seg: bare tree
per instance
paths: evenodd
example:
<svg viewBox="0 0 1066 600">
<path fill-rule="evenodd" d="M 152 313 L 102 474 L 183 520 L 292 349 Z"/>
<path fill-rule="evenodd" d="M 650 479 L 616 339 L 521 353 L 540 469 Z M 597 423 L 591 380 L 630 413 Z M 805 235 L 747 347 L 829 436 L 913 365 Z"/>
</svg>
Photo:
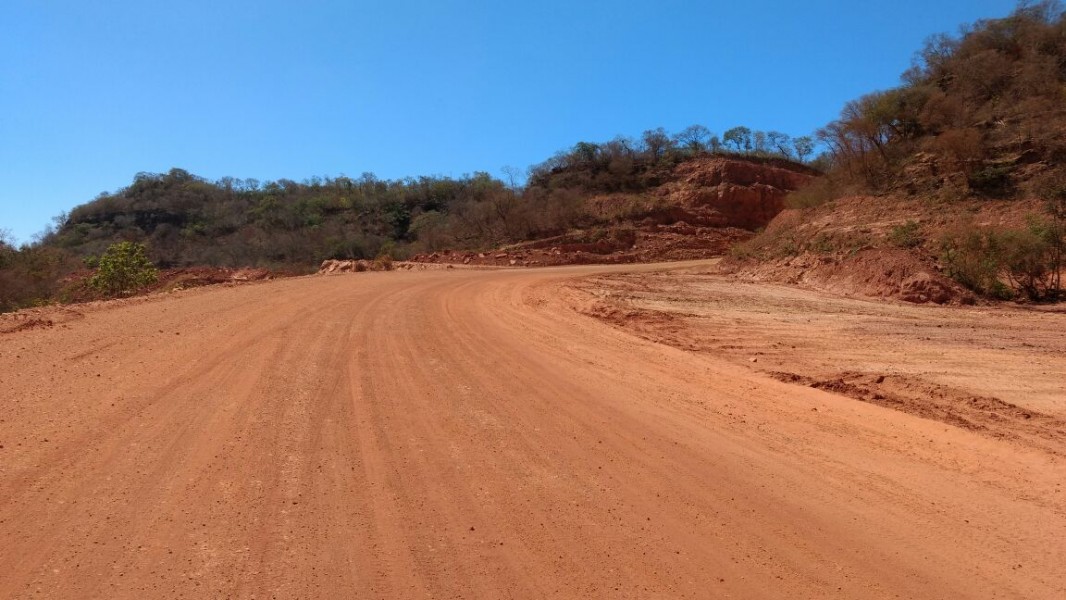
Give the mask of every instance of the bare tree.
<svg viewBox="0 0 1066 600">
<path fill-rule="evenodd" d="M 511 191 L 516 193 L 520 190 L 523 171 L 517 167 L 508 165 L 501 168 L 501 172 L 506 178 L 508 184 L 507 186 Z"/>
<path fill-rule="evenodd" d="M 767 142 L 771 149 L 785 158 L 792 158 L 793 147 L 790 145 L 791 139 L 788 135 L 778 131 L 771 131 L 766 134 Z"/>
<path fill-rule="evenodd" d="M 755 131 L 752 137 L 753 138 L 754 152 L 758 155 L 764 155 L 768 154 L 769 147 L 768 146 L 768 137 L 765 131 Z"/>
<path fill-rule="evenodd" d="M 657 160 L 664 156 L 667 151 L 673 147 L 673 143 L 670 137 L 663 128 L 659 128 L 645 131 L 642 135 L 642 141 L 646 151 L 652 160 Z"/>
<path fill-rule="evenodd" d="M 713 134 L 709 129 L 702 125 L 696 124 L 684 129 L 675 136 L 675 141 L 678 146 L 685 148 L 692 154 L 697 154 L 704 151 L 708 148 L 708 144 Z"/>
</svg>

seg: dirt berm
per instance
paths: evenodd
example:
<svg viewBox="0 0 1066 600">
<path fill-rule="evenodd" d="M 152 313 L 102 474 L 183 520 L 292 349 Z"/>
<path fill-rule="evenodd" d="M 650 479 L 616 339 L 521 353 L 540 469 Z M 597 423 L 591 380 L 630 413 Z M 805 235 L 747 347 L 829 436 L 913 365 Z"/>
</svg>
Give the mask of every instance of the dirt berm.
<svg viewBox="0 0 1066 600">
<path fill-rule="evenodd" d="M 897 299 L 914 303 L 973 304 L 976 297 L 946 275 L 940 260 L 940 240 L 945 233 L 967 226 L 1024 227 L 1029 217 L 1042 213 L 1043 205 L 1036 199 L 1004 201 L 975 199 L 940 202 L 922 198 L 894 196 L 853 196 L 834 200 L 814 208 L 782 210 L 758 236 L 738 245 L 721 264 L 722 272 L 747 281 L 783 282 L 845 295 Z"/>
</svg>

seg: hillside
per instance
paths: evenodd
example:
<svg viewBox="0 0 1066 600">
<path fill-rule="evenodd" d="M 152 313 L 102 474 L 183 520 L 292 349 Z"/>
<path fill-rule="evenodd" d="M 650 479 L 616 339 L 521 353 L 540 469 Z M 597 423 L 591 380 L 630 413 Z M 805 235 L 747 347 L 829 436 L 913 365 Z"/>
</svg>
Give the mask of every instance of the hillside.
<svg viewBox="0 0 1066 600">
<path fill-rule="evenodd" d="M 427 260 L 460 250 L 473 259 L 501 247 L 519 246 L 545 250 L 537 263 L 672 260 L 722 254 L 735 242 L 747 238 L 782 208 L 785 195 L 819 173 L 796 160 L 809 154 L 810 140 L 738 127 L 726 132 L 732 151 L 707 130 L 696 125 L 672 137 L 660 129 L 647 131 L 639 141 L 621 137 L 602 144 L 582 142 L 531 169 L 528 183 L 520 186 L 515 169 L 507 169 L 508 183 L 482 172 L 458 178 L 431 176 L 387 181 L 367 173 L 355 179 L 346 177 L 267 181 L 227 178 L 211 181 L 177 168 L 161 174 L 139 173 L 128 187 L 98 197 L 56 218 L 57 228 L 46 231 L 37 243 L 17 249 L 0 239 L 0 311 L 55 300 L 66 301 L 94 297 L 83 282 L 108 247 L 124 240 L 145 245 L 147 257 L 162 270 L 162 281 L 186 281 L 191 268 L 197 281 L 229 278 L 230 271 L 250 268 L 309 273 L 324 260 L 404 259 L 417 255 Z M 203 276 L 205 267 L 217 269 L 212 276 Z"/>
<path fill-rule="evenodd" d="M 865 191 L 929 196 L 950 201 L 961 197 L 1014 198 L 1034 195 L 1063 184 L 1063 165 L 1066 155 L 1066 18 L 1060 2 L 1025 2 L 1007 18 L 982 20 L 963 28 L 960 36 L 936 35 L 916 54 L 914 66 L 902 74 L 900 87 L 868 94 L 845 105 L 839 118 L 817 132 L 832 164 L 833 177 L 842 188 L 857 187 Z"/>
<path fill-rule="evenodd" d="M 450 250 L 416 255 L 413 260 L 423 262 L 535 266 L 542 265 L 646 262 L 703 258 L 723 255 L 737 243 L 749 239 L 757 229 L 764 227 L 784 208 L 788 194 L 810 183 L 818 174 L 813 169 L 785 160 L 705 155 L 686 159 L 669 168 L 659 169 L 648 177 L 654 182 L 638 193 L 610 192 L 593 186 L 578 189 L 575 193 L 583 194 L 584 227 L 560 235 L 513 244 L 488 252 L 457 252 Z M 553 175 L 555 180 L 573 181 L 576 176 L 590 177 L 588 171 L 560 170 Z"/>
<path fill-rule="evenodd" d="M 748 278 L 796 282 L 843 292 L 924 302 L 971 302 L 977 297 L 1047 300 L 1059 299 L 1066 232 L 1066 16 L 1057 2 L 1024 3 L 1008 18 L 980 21 L 964 29 L 960 37 L 933 36 L 897 89 L 873 93 L 845 105 L 840 118 L 817 132 L 827 151 L 828 176 L 790 198 L 790 206 L 759 237 L 735 249 L 727 270 Z"/>
<path fill-rule="evenodd" d="M 621 137 L 603 143 L 581 142 L 529 170 L 529 179 L 523 186 L 518 169 L 504 168 L 507 182 L 483 172 L 458 177 L 426 176 L 384 181 L 367 172 L 359 177 L 316 177 L 300 182 L 285 179 L 264 182 L 226 177 L 213 182 L 177 168 L 161 174 L 138 173 L 130 185 L 81 205 L 56 219 L 57 228 L 45 233 L 39 246 L 61 250 L 79 259 L 101 255 L 107 246 L 120 240 L 145 244 L 149 257 L 162 268 L 193 266 L 242 267 L 313 266 L 325 259 L 372 259 L 382 254 L 401 259 L 416 253 L 453 249 L 487 250 L 503 245 L 547 238 L 595 227 L 612 227 L 637 218 L 655 217 L 664 225 L 684 219 L 691 225 L 722 226 L 722 220 L 709 220 L 694 213 L 705 200 L 682 197 L 738 176 L 739 186 L 758 183 L 762 175 L 745 175 L 732 168 L 721 181 L 687 181 L 709 160 L 731 158 L 779 172 L 818 173 L 799 162 L 810 154 L 811 139 L 738 127 L 728 130 L 721 139 L 702 126 L 692 126 L 672 136 L 662 129 L 647 130 L 639 140 Z M 767 184 L 784 190 L 795 189 L 798 179 L 769 174 Z M 740 228 L 768 221 L 767 214 L 759 214 L 755 221 L 738 219 Z M 714 204 L 730 216 L 729 196 Z M 779 195 L 766 205 L 780 209 Z"/>
<path fill-rule="evenodd" d="M 428 262 L 523 266 L 575 263 L 618 263 L 696 258 L 733 253 L 725 268 L 743 277 L 800 282 L 850 293 L 936 302 L 969 302 L 979 298 L 1054 300 L 1062 297 L 1061 273 L 1066 247 L 1066 19 L 1060 2 L 1024 2 L 1009 17 L 979 21 L 955 36 L 932 36 L 895 89 L 874 92 L 846 104 L 837 119 L 806 138 L 736 126 L 718 135 L 697 124 L 672 135 L 660 128 L 599 143 L 582 141 L 529 169 L 527 180 L 517 169 L 504 168 L 504 180 L 483 172 L 457 177 L 429 176 L 384 181 L 371 174 L 264 182 L 226 177 L 213 182 L 180 169 L 136 175 L 131 185 L 71 209 L 36 243 L 17 250 L 0 237 L 0 311 L 73 296 L 74 279 L 116 242 L 131 241 L 145 245 L 148 258 L 162 269 L 251 268 L 309 272 L 326 260 L 409 259 Z"/>
<path fill-rule="evenodd" d="M 893 298 L 916 303 L 971 304 L 987 294 L 952 277 L 951 262 L 946 256 L 950 246 L 976 231 L 1025 232 L 1033 215 L 1039 215 L 1044 204 L 1037 200 L 1003 200 L 969 199 L 946 204 L 931 203 L 922 199 L 894 196 L 848 196 L 816 207 L 786 209 L 757 237 L 734 247 L 721 269 L 743 280 L 783 282 L 842 294 L 881 298 Z M 1003 298 L 1024 297 L 1020 282 L 1014 282 L 1004 273 L 1004 286 L 1019 285 L 1018 294 L 1010 287 L 1002 287 Z M 975 253 L 980 267 L 997 250 L 979 245 Z M 1047 293 L 1042 287 L 1034 293 Z"/>
</svg>

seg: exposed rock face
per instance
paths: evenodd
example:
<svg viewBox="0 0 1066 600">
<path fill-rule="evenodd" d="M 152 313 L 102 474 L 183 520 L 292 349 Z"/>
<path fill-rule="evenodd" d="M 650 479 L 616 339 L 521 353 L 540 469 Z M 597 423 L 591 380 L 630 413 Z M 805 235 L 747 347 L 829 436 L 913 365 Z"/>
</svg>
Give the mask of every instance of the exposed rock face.
<svg viewBox="0 0 1066 600">
<path fill-rule="evenodd" d="M 454 263 L 503 266 L 529 266 L 565 264 L 650 262 L 668 260 L 684 260 L 721 256 L 734 244 L 751 236 L 756 229 L 766 226 L 782 211 L 786 195 L 810 182 L 815 173 L 801 166 L 738 158 L 704 157 L 686 160 L 661 178 L 666 182 L 642 194 L 600 194 L 583 199 L 585 210 L 599 223 L 588 230 L 576 230 L 554 237 L 523 242 L 489 253 L 443 251 L 415 256 L 411 260 L 422 263 Z"/>
<path fill-rule="evenodd" d="M 784 209 L 784 200 L 788 193 L 808 183 L 813 176 L 798 171 L 767 164 L 719 158 L 704 158 L 681 163 L 675 170 L 673 180 L 660 187 L 658 191 L 672 220 L 682 220 L 689 224 L 716 227 L 735 227 L 752 230 L 765 226 Z"/>
</svg>

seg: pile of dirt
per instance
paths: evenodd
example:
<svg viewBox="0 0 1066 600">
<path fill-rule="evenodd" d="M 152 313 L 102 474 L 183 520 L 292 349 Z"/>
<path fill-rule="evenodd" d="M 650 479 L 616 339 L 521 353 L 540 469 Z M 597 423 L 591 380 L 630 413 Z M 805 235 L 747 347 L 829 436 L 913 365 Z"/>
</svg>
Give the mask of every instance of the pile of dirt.
<svg viewBox="0 0 1066 600">
<path fill-rule="evenodd" d="M 0 334 L 12 333 L 41 328 L 52 328 L 55 324 L 54 320 L 47 318 L 41 318 L 28 314 L 11 317 L 5 317 L 0 320 Z"/>
<path fill-rule="evenodd" d="M 63 306 L 43 306 L 39 307 L 28 308 L 13 312 L 0 314 L 0 335 L 39 329 L 66 328 L 70 322 L 83 319 L 84 315 L 82 311 Z"/>
<path fill-rule="evenodd" d="M 1028 216 L 1042 212 L 1040 201 L 995 201 L 980 199 L 944 203 L 910 197 L 881 197 L 855 196 L 835 200 L 814 208 L 782 210 L 759 235 L 737 247 L 721 265 L 722 272 L 735 275 L 744 280 L 789 283 L 846 295 L 896 299 L 914 303 L 971 304 L 976 301 L 975 295 L 946 276 L 940 263 L 940 241 L 944 234 L 965 225 L 1007 227 L 1023 227 Z"/>
<path fill-rule="evenodd" d="M 393 270 L 393 264 L 391 260 L 376 260 L 372 261 L 364 260 L 338 260 L 330 259 L 322 262 L 318 271 L 319 275 L 338 273 L 364 272 L 371 271 L 386 271 Z"/>
<path fill-rule="evenodd" d="M 261 268 L 247 268 L 233 269 L 213 267 L 185 267 L 159 271 L 159 280 L 155 287 L 162 290 L 170 290 L 226 283 L 270 280 L 280 276 L 289 276 L 294 273 L 283 273 Z"/>
<path fill-rule="evenodd" d="M 456 251 L 445 250 L 441 252 L 417 255 L 410 260 L 419 263 L 525 267 L 583 264 L 621 264 L 649 262 L 689 260 L 722 255 L 735 244 L 751 237 L 751 232 L 735 228 L 695 227 L 682 222 L 668 225 L 652 225 L 639 229 L 624 227 L 574 232 L 561 236 L 513 245 L 486 252 Z"/>
<path fill-rule="evenodd" d="M 301 273 L 289 270 L 273 270 L 262 268 L 231 268 L 200 266 L 159 269 L 156 283 L 142 290 L 138 290 L 138 294 L 174 291 L 203 286 L 223 284 L 234 284 L 275 279 L 275 278 L 294 276 Z M 93 274 L 92 270 L 84 269 L 73 273 L 63 280 L 63 289 L 61 296 L 64 302 L 79 303 L 107 299 L 88 284 Z"/>
<path fill-rule="evenodd" d="M 817 174 L 797 164 L 753 161 L 732 158 L 704 157 L 686 161 L 676 166 L 663 183 L 644 195 L 620 194 L 600 194 L 585 200 L 587 212 L 599 222 L 594 226 L 554 237 L 520 243 L 484 252 L 445 251 L 415 255 L 413 262 L 503 266 L 542 266 L 572 264 L 610 264 L 688 260 L 722 256 L 734 245 L 753 236 L 755 230 L 768 224 L 783 208 L 787 194 L 805 185 Z"/>
<path fill-rule="evenodd" d="M 746 281 L 780 282 L 827 291 L 838 294 L 901 300 L 909 302 L 960 305 L 973 304 L 976 300 L 973 294 L 941 273 L 932 258 L 897 248 L 864 248 L 854 252 L 825 253 L 807 252 L 761 262 L 731 262 L 721 267 L 723 273 L 731 273 Z"/>
</svg>

